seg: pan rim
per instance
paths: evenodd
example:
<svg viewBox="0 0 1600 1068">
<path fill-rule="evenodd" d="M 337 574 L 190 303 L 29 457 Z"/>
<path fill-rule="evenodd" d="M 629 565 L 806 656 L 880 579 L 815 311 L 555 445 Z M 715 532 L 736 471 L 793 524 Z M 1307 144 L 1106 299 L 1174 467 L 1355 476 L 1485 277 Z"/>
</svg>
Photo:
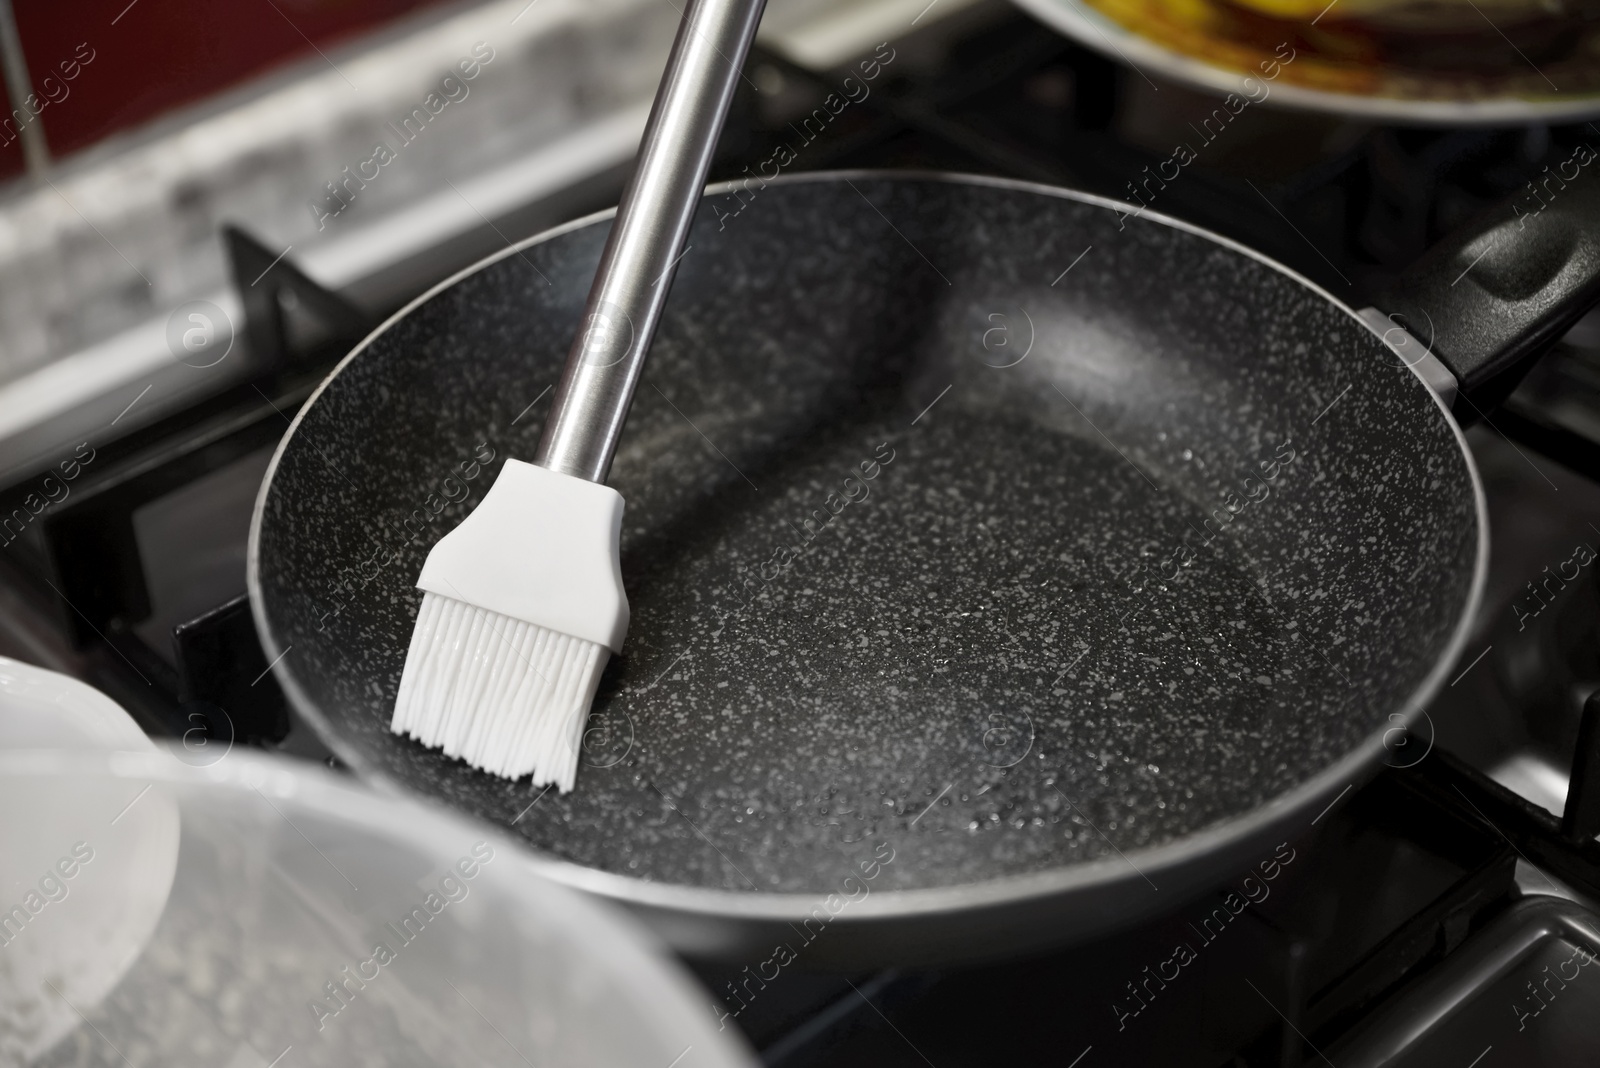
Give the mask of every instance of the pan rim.
<svg viewBox="0 0 1600 1068">
<path fill-rule="evenodd" d="M 1014 906 L 1059 897 L 1080 890 L 1140 881 L 1146 873 L 1180 871 L 1204 856 L 1230 852 L 1326 798 L 1330 810 L 1353 787 L 1377 773 L 1389 727 L 1378 729 L 1334 763 L 1259 806 L 1165 843 L 1078 865 L 943 886 L 879 891 L 857 901 L 837 920 L 850 928 L 877 921 Z M 341 738 L 296 680 L 263 606 L 259 551 L 262 520 L 279 463 L 306 415 L 339 374 L 396 323 L 445 290 L 501 260 L 614 215 L 614 206 L 550 228 L 482 259 L 443 280 L 389 316 L 342 358 L 304 402 L 274 451 L 254 503 L 247 547 L 247 587 L 253 621 L 274 675 L 296 710 L 318 736 L 366 785 L 403 797 L 423 796 L 374 765 Z M 592 868 L 548 854 L 522 838 L 526 855 L 542 875 L 623 905 L 703 919 L 796 922 L 804 920 L 827 891 L 737 891 L 651 881 Z M 847 169 L 778 175 L 773 185 L 887 179 L 977 186 L 1056 197 L 1124 213 L 1201 237 L 1273 269 L 1344 312 L 1382 345 L 1383 337 L 1354 309 L 1310 279 L 1249 246 L 1190 223 L 1113 198 L 1043 183 L 983 175 L 908 169 Z M 1489 550 L 1488 510 L 1482 479 L 1460 426 L 1416 366 L 1403 359 L 1452 432 L 1472 488 L 1477 538 L 1471 583 L 1450 638 L 1423 680 L 1393 712 L 1407 728 L 1415 724 L 1461 654 L 1476 618 L 1486 585 Z M 702 199 L 733 192 L 738 180 L 708 185 Z"/>
</svg>

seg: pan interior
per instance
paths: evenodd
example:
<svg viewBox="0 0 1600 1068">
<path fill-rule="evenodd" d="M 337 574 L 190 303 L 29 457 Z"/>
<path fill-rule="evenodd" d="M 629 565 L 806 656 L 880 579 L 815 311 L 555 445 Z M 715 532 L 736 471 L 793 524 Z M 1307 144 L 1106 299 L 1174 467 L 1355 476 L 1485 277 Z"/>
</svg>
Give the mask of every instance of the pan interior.
<svg viewBox="0 0 1600 1068">
<path fill-rule="evenodd" d="M 328 384 L 284 446 L 262 500 L 255 565 L 261 612 L 296 696 L 347 760 L 520 832 L 539 850 L 586 866 L 654 882 L 740 891 L 830 892 L 870 866 L 879 889 L 944 886 L 1065 868 L 1173 842 L 1268 804 L 1384 730 L 1443 654 L 1470 594 L 1478 534 L 1471 477 L 1453 432 L 1424 388 L 1342 309 L 1271 266 L 1196 234 L 1037 190 L 928 179 L 860 178 L 776 183 L 699 213 L 610 481 L 626 497 L 622 566 L 634 613 L 626 650 L 610 664 L 591 720 L 576 792 L 564 796 L 483 774 L 386 729 L 420 594 L 411 587 L 429 547 L 479 502 L 506 456 L 530 457 L 609 222 L 594 222 L 534 243 L 441 290 L 377 335 Z"/>
</svg>

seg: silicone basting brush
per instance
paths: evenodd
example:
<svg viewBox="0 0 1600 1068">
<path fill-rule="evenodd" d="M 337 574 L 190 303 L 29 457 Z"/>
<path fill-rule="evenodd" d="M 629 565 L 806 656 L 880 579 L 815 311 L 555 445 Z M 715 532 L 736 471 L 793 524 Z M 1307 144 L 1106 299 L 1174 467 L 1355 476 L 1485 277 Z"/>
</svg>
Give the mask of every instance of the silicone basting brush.
<svg viewBox="0 0 1600 1068">
<path fill-rule="evenodd" d="M 640 146 L 635 173 L 623 195 L 532 464 L 509 458 L 480 506 L 432 548 L 416 584 L 423 592 L 390 728 L 495 774 L 573 789 L 587 715 L 609 656 L 622 648 L 629 612 L 620 574 L 619 545 L 623 498 L 604 483 L 687 234 L 744 57 L 759 23 L 764 0 L 693 0 L 686 6 Z"/>
</svg>

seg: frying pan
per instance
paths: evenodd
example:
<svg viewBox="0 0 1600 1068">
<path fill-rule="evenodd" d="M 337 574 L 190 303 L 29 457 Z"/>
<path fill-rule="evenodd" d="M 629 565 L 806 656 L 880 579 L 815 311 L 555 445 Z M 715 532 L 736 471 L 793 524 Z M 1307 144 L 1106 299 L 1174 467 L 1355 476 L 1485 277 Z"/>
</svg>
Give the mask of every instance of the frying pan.
<svg viewBox="0 0 1600 1068">
<path fill-rule="evenodd" d="M 1396 288 L 1390 341 L 1315 285 L 1246 248 L 1182 223 L 1076 192 L 1001 180 L 926 174 L 841 173 L 714 189 L 696 220 L 610 479 L 627 501 L 621 560 L 634 615 L 628 643 L 601 683 L 573 793 L 540 792 L 478 771 L 387 730 L 419 595 L 412 585 L 428 548 L 478 502 L 506 456 L 530 454 L 608 226 L 604 213 L 541 235 L 450 280 L 393 317 L 346 358 L 302 410 L 276 453 L 258 500 L 249 549 L 249 583 L 261 639 L 290 700 L 344 762 L 380 784 L 429 795 L 521 833 L 550 877 L 632 906 L 685 953 L 747 960 L 783 944 L 809 967 L 970 960 L 1061 943 L 1128 924 L 1276 855 L 1379 762 L 1455 661 L 1482 584 L 1487 550 L 1482 491 L 1457 425 L 1418 372 L 1454 363 L 1463 405 L 1595 296 L 1596 245 L 1575 235 L 1595 199 L 1575 192 L 1527 229 L 1495 231 L 1508 247 L 1543 239 L 1542 259 L 1501 248 L 1452 289 L 1455 264 L 1478 249 L 1463 237 Z M 1440 294 L 1477 297 L 1425 331 Z"/>
</svg>

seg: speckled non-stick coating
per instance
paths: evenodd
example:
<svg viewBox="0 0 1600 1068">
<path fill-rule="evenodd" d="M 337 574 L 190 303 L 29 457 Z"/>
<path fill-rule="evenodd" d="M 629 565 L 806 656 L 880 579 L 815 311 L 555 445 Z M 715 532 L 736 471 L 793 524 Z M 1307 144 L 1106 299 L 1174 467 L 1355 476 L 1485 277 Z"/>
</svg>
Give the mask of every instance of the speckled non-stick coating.
<svg viewBox="0 0 1600 1068">
<path fill-rule="evenodd" d="M 609 223 L 598 221 L 524 247 L 448 287 L 382 331 L 330 381 L 283 448 L 263 498 L 256 544 L 259 606 L 281 674 L 319 715 L 335 748 L 359 766 L 513 828 L 544 853 L 645 881 L 738 891 L 828 892 L 890 843 L 873 891 L 946 886 L 1062 869 L 1179 840 L 1268 804 L 1381 733 L 1445 653 L 1471 594 L 1479 534 L 1471 474 L 1452 428 L 1423 385 L 1346 311 L 1280 270 L 1198 234 L 1034 189 L 923 178 L 856 177 L 768 185 L 737 216 L 700 212 L 609 480 L 627 499 L 622 552 L 633 625 L 602 686 L 576 791 L 566 796 L 491 777 L 388 732 L 391 706 L 421 595 L 411 587 L 429 547 L 482 497 L 504 456 L 530 457 Z M 497 457 L 479 473 L 471 462 L 480 441 Z"/>
</svg>

